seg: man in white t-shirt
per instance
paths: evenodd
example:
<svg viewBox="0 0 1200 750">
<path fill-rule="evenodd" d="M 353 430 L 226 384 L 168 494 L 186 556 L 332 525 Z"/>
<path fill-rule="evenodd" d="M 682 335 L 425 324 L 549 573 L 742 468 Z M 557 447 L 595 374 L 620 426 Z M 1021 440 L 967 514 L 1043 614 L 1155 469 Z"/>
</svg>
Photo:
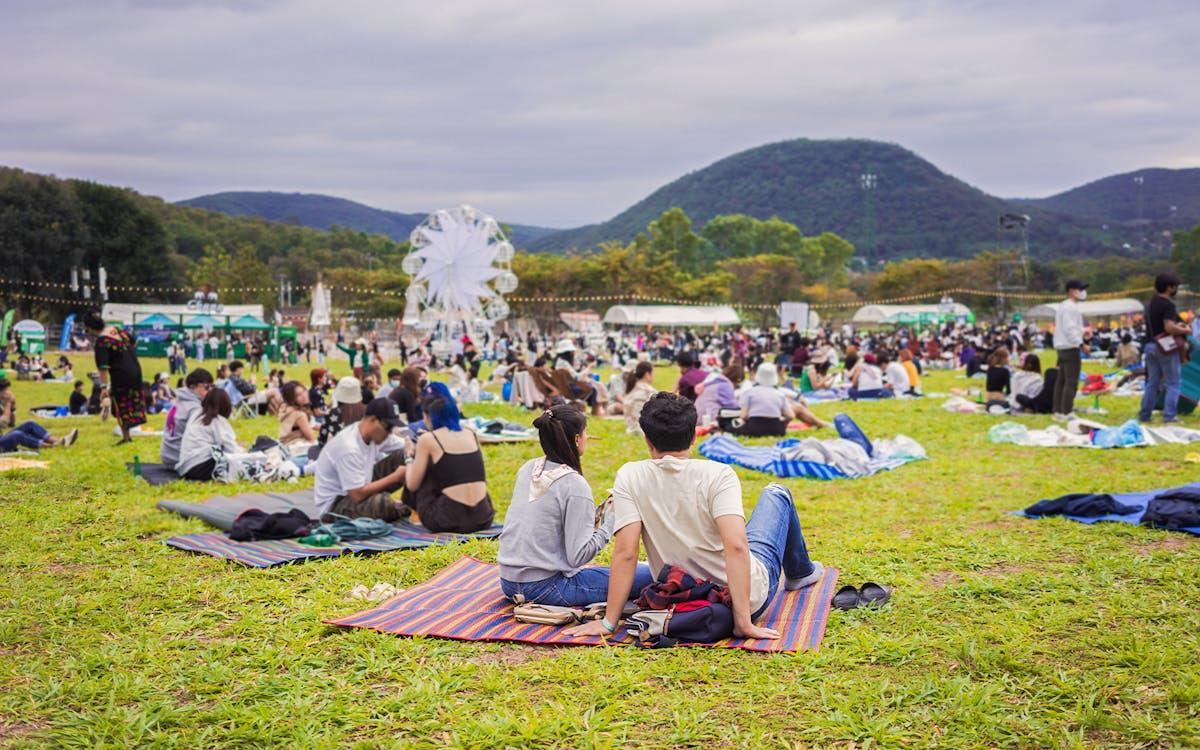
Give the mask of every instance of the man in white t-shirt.
<svg viewBox="0 0 1200 750">
<path fill-rule="evenodd" d="M 392 499 L 390 493 L 403 488 L 405 476 L 405 442 L 391 433 L 392 428 L 405 426 L 397 403 L 388 398 L 376 398 L 368 404 L 364 417 L 358 422 L 343 429 L 326 443 L 315 465 L 314 499 L 319 518 L 331 513 L 349 517 L 372 517 L 391 522 L 407 517 L 411 511 L 398 500 Z"/>
<path fill-rule="evenodd" d="M 910 394 L 912 389 L 910 379 L 907 372 L 901 363 L 891 359 L 887 354 L 880 354 L 879 363 L 883 368 L 888 383 L 884 386 L 897 396 Z"/>
<path fill-rule="evenodd" d="M 626 464 L 618 470 L 612 490 L 615 530 L 606 617 L 568 630 L 567 635 L 602 635 L 614 633 L 635 575 L 640 538 L 653 572 L 668 564 L 678 566 L 692 575 L 730 588 L 736 637 L 778 639 L 779 631 L 754 625 L 753 620 L 763 612 L 775 594 L 782 573 L 787 591 L 811 586 L 823 577 L 823 566 L 809 558 L 798 518 L 789 490 L 773 482 L 763 490 L 750 522 L 745 520 L 739 479 L 729 465 L 688 458 L 695 438 L 696 412 L 693 403 L 678 394 L 660 392 L 646 402 L 639 421 L 652 458 Z"/>
</svg>

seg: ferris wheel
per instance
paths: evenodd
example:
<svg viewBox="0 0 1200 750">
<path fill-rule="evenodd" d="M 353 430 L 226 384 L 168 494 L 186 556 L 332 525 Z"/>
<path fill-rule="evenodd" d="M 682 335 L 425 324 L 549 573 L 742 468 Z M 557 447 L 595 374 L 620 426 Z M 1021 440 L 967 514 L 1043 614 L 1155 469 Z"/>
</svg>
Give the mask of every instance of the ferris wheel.
<svg viewBox="0 0 1200 750">
<path fill-rule="evenodd" d="M 517 289 L 518 281 L 510 266 L 515 251 L 494 218 L 466 205 L 438 210 L 428 216 L 410 235 L 411 248 L 400 267 L 412 280 L 408 288 L 404 324 L 429 328 L 460 324 L 469 328 L 480 322 L 501 320 L 508 317 L 510 309 L 503 296 Z"/>
</svg>

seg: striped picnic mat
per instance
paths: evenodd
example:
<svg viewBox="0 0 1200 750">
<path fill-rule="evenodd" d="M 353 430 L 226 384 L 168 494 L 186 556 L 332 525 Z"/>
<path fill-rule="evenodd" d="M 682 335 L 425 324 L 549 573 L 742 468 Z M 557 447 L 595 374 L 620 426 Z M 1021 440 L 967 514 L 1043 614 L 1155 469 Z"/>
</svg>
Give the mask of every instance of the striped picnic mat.
<svg viewBox="0 0 1200 750">
<path fill-rule="evenodd" d="M 319 557 L 331 557 L 351 553 L 375 553 L 406 549 L 413 549 L 462 541 L 474 538 L 496 538 L 503 527 L 496 524 L 489 529 L 471 534 L 434 533 L 417 524 L 398 525 L 386 536 L 370 539 L 343 542 L 330 547 L 318 547 L 302 544 L 294 539 L 242 542 L 233 541 L 223 532 L 204 532 L 181 535 L 165 540 L 166 545 L 186 551 L 205 554 L 258 568 L 262 568 Z"/>
<path fill-rule="evenodd" d="M 868 470 L 865 474 L 857 475 L 848 474 L 836 466 L 812 461 L 787 459 L 783 450 L 798 443 L 796 439 L 785 439 L 772 446 L 747 446 L 726 435 L 718 435 L 707 440 L 697 448 L 700 454 L 713 461 L 730 464 L 787 478 L 796 477 L 823 480 L 827 480 L 870 476 L 882 471 L 894 469 L 921 458 L 907 457 L 871 459 L 868 464 Z"/>
<path fill-rule="evenodd" d="M 372 609 L 325 621 L 329 624 L 370 629 L 396 635 L 419 636 L 429 635 L 461 640 L 506 641 L 561 645 L 601 645 L 605 641 L 599 637 L 570 638 L 561 634 L 565 627 L 520 623 L 512 617 L 513 606 L 500 592 L 499 566 L 464 556 L 433 577 Z M 823 637 L 838 576 L 837 569 L 827 567 L 825 576 L 818 584 L 797 592 L 780 591 L 759 620 L 758 625 L 779 629 L 782 638 L 776 640 L 726 639 L 714 644 L 690 644 L 773 652 L 818 651 Z M 618 643 L 632 643 L 632 638 L 625 633 Z"/>
</svg>

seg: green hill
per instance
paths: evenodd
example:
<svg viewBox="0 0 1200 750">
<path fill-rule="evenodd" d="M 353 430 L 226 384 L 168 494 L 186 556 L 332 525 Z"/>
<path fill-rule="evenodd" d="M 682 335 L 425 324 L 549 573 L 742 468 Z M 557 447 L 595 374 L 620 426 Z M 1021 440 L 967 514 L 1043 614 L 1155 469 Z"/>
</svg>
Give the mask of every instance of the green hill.
<svg viewBox="0 0 1200 750">
<path fill-rule="evenodd" d="M 763 219 L 777 216 L 798 226 L 808 236 L 829 230 L 853 242 L 862 257 L 869 248 L 872 259 L 918 257 L 966 258 L 982 250 L 1013 247 L 1020 239 L 999 229 L 999 215 L 1012 212 L 1030 215 L 1029 242 L 1033 257 L 1096 256 L 1116 252 L 1126 242 L 1135 241 L 1134 231 L 1093 216 L 1071 214 L 1035 203 L 1006 200 L 990 195 L 938 170 L 934 165 L 898 145 L 866 140 L 819 140 L 798 139 L 765 145 L 736 154 L 670 183 L 607 222 L 548 235 L 528 246 L 533 252 L 591 248 L 605 240 L 629 241 L 668 208 L 679 205 L 689 216 L 697 229 L 714 216 L 740 213 Z M 875 174 L 875 186 L 868 197 L 860 179 L 864 173 Z M 1178 217 L 1183 223 L 1200 221 L 1200 209 L 1187 215 L 1181 206 Z M 873 217 L 868 242 L 868 199 Z M 1166 252 L 1168 240 L 1155 251 Z"/>
<path fill-rule="evenodd" d="M 208 209 L 235 216 L 254 216 L 273 221 L 325 230 L 335 225 L 374 234 L 381 234 L 397 241 L 407 241 L 413 229 L 426 218 L 426 214 L 409 214 L 373 208 L 353 201 L 319 194 L 287 193 L 264 191 L 219 192 L 180 201 L 179 205 Z M 511 225 L 513 243 L 523 246 L 559 230 L 522 225 Z"/>
<path fill-rule="evenodd" d="M 1182 169 L 1153 168 L 1107 177 L 1044 199 L 1029 199 L 1020 201 L 1051 210 L 1093 217 L 1116 222 L 1134 222 L 1140 220 L 1166 224 L 1171 229 L 1189 229 L 1196 224 L 1200 213 L 1200 168 Z M 1135 178 L 1141 178 L 1140 184 Z"/>
</svg>

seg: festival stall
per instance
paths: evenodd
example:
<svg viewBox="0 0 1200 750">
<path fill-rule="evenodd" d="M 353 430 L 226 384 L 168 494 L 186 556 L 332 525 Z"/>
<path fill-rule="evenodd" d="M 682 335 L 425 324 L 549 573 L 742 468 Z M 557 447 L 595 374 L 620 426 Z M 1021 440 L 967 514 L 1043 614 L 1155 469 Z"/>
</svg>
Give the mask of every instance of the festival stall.
<svg viewBox="0 0 1200 750">
<path fill-rule="evenodd" d="M 26 319 L 16 323 L 13 327 L 13 331 L 21 335 L 21 350 L 27 354 L 40 354 L 45 351 L 46 335 L 45 327 L 40 323 L 31 319 Z"/>
</svg>

